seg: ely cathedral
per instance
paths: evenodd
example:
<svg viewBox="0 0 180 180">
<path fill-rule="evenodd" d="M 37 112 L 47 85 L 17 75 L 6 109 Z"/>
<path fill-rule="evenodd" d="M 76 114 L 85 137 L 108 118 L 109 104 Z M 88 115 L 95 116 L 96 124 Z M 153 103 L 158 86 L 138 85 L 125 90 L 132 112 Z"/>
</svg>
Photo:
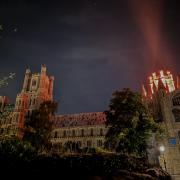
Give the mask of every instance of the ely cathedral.
<svg viewBox="0 0 180 180">
<path fill-rule="evenodd" d="M 103 146 L 106 132 L 105 123 L 105 114 L 102 112 L 94 112 L 92 113 L 84 113 L 69 115 L 56 115 L 53 119 L 55 126 L 54 130 L 52 133 L 52 143 L 55 150 L 58 151 L 63 147 L 69 143 L 77 143 L 79 148 L 95 148 Z M 54 77 L 47 75 L 46 66 L 42 65 L 40 73 L 31 73 L 30 69 L 26 69 L 23 85 L 21 92 L 17 95 L 15 105 L 14 111 L 12 114 L 12 123 L 13 129 L 12 133 L 13 133 L 21 137 L 19 129 L 23 129 L 24 125 L 25 117 L 30 116 L 34 109 L 38 109 L 41 103 L 47 101 L 53 101 L 53 91 Z"/>
<path fill-rule="evenodd" d="M 163 145 L 164 149 L 160 154 L 156 154 L 161 165 L 165 169 L 172 175 L 175 176 L 180 173 L 180 84 L 178 80 L 174 80 L 172 75 L 169 71 L 165 72 L 161 71 L 157 73 L 153 73 L 149 78 L 148 86 L 143 86 L 142 91 L 143 102 L 149 110 L 149 113 L 153 116 L 155 121 L 159 123 L 165 130 L 167 135 L 163 142 L 156 142 L 154 139 L 151 143 L 151 152 L 155 152 L 159 151 L 159 146 Z M 102 148 L 105 140 L 105 136 L 108 129 L 105 124 L 106 120 L 106 115 L 102 112 L 93 112 L 91 113 L 85 113 L 61 115 L 55 115 L 52 120 L 54 121 L 55 126 L 51 137 L 51 141 L 56 151 L 60 151 L 63 146 L 70 144 L 77 144 L 79 148 Z M 1 127 L 9 128 L 13 129 L 12 133 L 18 133 L 18 129 L 24 127 L 25 116 L 30 116 L 33 110 L 38 109 L 41 103 L 45 101 L 53 101 L 53 91 L 54 77 L 47 75 L 46 67 L 43 65 L 40 73 L 31 73 L 30 69 L 27 69 L 25 73 L 23 85 L 21 92 L 17 95 L 15 104 L 10 117 L 9 115 L 8 123 L 1 124 Z"/>
</svg>

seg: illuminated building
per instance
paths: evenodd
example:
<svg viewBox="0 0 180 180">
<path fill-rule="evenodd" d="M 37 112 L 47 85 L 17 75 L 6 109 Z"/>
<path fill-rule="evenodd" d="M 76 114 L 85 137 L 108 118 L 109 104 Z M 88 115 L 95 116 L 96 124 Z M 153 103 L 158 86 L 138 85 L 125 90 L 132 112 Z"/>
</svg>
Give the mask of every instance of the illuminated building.
<svg viewBox="0 0 180 180">
<path fill-rule="evenodd" d="M 152 74 L 149 78 L 149 86 L 148 88 L 142 87 L 143 96 L 143 100 L 147 106 L 151 115 L 152 115 L 155 121 L 159 123 L 161 127 L 165 130 L 166 138 L 161 142 L 156 141 L 154 145 L 157 151 L 159 145 L 162 144 L 166 147 L 165 148 L 164 155 L 167 168 L 168 171 L 171 175 L 180 174 L 180 89 L 178 79 L 175 81 L 173 75 L 168 70 L 165 74 L 162 70 L 158 72 L 160 73 L 152 73 Z M 161 160 L 160 161 L 163 168 L 164 166 Z"/>
<path fill-rule="evenodd" d="M 61 146 L 66 146 L 67 144 L 78 143 L 78 147 L 81 148 L 90 147 L 88 148 L 98 147 L 102 147 L 104 143 L 106 131 L 105 124 L 105 114 L 101 112 L 96 112 L 98 113 L 92 112 L 94 113 L 83 113 L 68 115 L 56 115 L 53 119 L 55 125 L 54 129 L 52 133 L 52 138 L 51 140 L 54 148 L 58 151 L 61 149 Z M 20 137 L 24 136 L 23 135 L 20 130 L 24 128 L 24 123 L 26 116 L 30 116 L 33 110 L 38 109 L 41 103 L 45 101 L 53 101 L 53 89 L 54 77 L 46 75 L 46 67 L 43 65 L 41 68 L 41 73 L 31 73 L 30 69 L 26 69 L 23 85 L 21 92 L 17 95 L 16 100 L 14 111 L 12 114 L 12 132 Z"/>
<path fill-rule="evenodd" d="M 8 97 L 6 96 L 0 96 L 0 112 L 3 112 L 5 107 L 8 103 Z"/>
<path fill-rule="evenodd" d="M 27 69 L 26 70 L 24 78 L 23 87 L 20 93 L 17 95 L 16 100 L 15 107 L 13 115 L 13 119 L 14 129 L 16 133 L 16 131 L 24 128 L 24 124 L 25 118 L 26 116 L 30 116 L 33 110 L 38 109 L 41 103 L 45 101 L 52 101 L 53 99 L 53 91 L 54 77 L 52 76 L 48 76 L 46 70 L 46 66 L 42 65 L 40 73 L 34 73 L 32 74 L 29 68 Z"/>
<path fill-rule="evenodd" d="M 93 112 L 91 113 L 86 113 L 72 114 L 62 115 L 56 116 L 54 120 L 55 124 L 55 128 L 53 132 L 52 133 L 52 142 L 57 151 L 61 151 L 61 149 L 67 149 L 70 151 L 75 151 L 78 149 L 89 148 L 102 148 L 104 144 L 105 139 L 105 135 L 107 131 L 107 129 L 105 125 L 106 117 L 104 113 L 102 112 Z M 74 145 L 76 149 L 72 149 L 73 145 L 74 143 Z"/>
<path fill-rule="evenodd" d="M 11 134 L 12 122 L 11 124 L 12 120 L 12 116 L 14 109 L 14 105 L 9 103 L 9 100 L 7 96 L 0 96 L 0 134 L 1 136 L 5 136 L 6 134 L 6 136 Z"/>
</svg>

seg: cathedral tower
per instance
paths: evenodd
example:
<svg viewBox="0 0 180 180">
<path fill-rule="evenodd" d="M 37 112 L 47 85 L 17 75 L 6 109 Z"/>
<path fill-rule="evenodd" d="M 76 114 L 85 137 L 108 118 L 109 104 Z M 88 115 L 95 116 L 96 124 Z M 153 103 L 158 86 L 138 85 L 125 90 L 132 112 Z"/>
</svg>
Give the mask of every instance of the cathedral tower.
<svg viewBox="0 0 180 180">
<path fill-rule="evenodd" d="M 165 151 L 163 152 L 163 156 L 159 155 L 159 160 L 161 165 L 165 170 L 167 166 L 167 171 L 174 177 L 178 174 L 180 174 L 180 92 L 178 79 L 177 77 L 177 82 L 174 81 L 173 76 L 170 72 L 170 71 L 165 72 L 161 70 L 159 73 L 152 73 L 152 74 L 149 78 L 149 90 L 147 94 L 145 93 L 146 91 L 145 86 L 143 89 L 143 100 L 148 108 L 155 121 L 159 123 L 159 124 L 165 131 L 165 137 L 163 141 L 162 142 L 158 141 L 154 144 L 156 144 L 154 148 L 158 151 L 160 144 L 163 144 Z M 164 162 L 166 162 L 166 167 L 164 167 Z"/>
<path fill-rule="evenodd" d="M 17 131 L 24 128 L 24 124 L 25 118 L 26 116 L 30 116 L 33 110 L 35 110 L 39 108 L 40 104 L 46 101 L 52 101 L 53 99 L 53 91 L 54 77 L 52 76 L 48 76 L 46 70 L 47 72 L 46 66 L 42 64 L 41 68 L 41 72 L 39 73 L 34 73 L 32 74 L 30 68 L 26 69 L 24 79 L 23 86 L 21 92 L 17 95 L 16 100 L 15 107 L 13 115 L 13 123 L 16 130 Z"/>
</svg>

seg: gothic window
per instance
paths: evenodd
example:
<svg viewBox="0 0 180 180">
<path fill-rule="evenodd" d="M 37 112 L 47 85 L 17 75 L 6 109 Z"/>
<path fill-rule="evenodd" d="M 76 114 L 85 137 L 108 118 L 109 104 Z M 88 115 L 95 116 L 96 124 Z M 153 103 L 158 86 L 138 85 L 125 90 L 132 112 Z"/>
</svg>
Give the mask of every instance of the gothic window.
<svg viewBox="0 0 180 180">
<path fill-rule="evenodd" d="M 65 129 L 63 132 L 63 136 L 66 137 L 67 134 Z"/>
<path fill-rule="evenodd" d="M 176 109 L 176 108 L 172 110 L 172 112 L 174 116 L 176 122 L 180 122 L 180 109 Z"/>
<path fill-rule="evenodd" d="M 18 122 L 18 117 L 19 115 L 17 113 L 16 118 L 16 122 Z"/>
<path fill-rule="evenodd" d="M 101 127 L 100 132 L 100 136 L 103 136 L 103 129 Z"/>
<path fill-rule="evenodd" d="M 180 104 L 180 94 L 178 94 L 174 96 L 172 100 L 173 104 L 173 106 L 179 106 Z"/>
<path fill-rule="evenodd" d="M 83 145 L 82 144 L 81 141 L 78 141 L 77 144 L 79 148 Z"/>
<path fill-rule="evenodd" d="M 75 134 L 75 130 L 72 130 L 72 135 L 74 138 Z"/>
<path fill-rule="evenodd" d="M 102 140 L 97 140 L 97 146 L 99 147 L 103 146 L 103 144 Z"/>
<path fill-rule="evenodd" d="M 58 134 L 56 130 L 55 133 L 54 138 L 57 138 L 57 134 Z"/>
<path fill-rule="evenodd" d="M 180 141 L 180 131 L 178 131 L 178 137 Z"/>
<path fill-rule="evenodd" d="M 87 147 L 92 147 L 92 141 L 90 140 L 88 141 L 87 142 Z"/>
<path fill-rule="evenodd" d="M 33 100 L 33 105 L 35 105 L 36 101 L 36 99 Z"/>
<path fill-rule="evenodd" d="M 36 80 L 33 80 L 32 82 L 32 86 L 36 86 Z"/>
<path fill-rule="evenodd" d="M 59 145 L 60 149 L 62 146 L 62 142 L 60 142 Z"/>
<path fill-rule="evenodd" d="M 12 123 L 12 116 L 10 119 L 10 123 Z"/>
<path fill-rule="evenodd" d="M 91 129 L 91 136 L 93 136 L 93 129 Z"/>
<path fill-rule="evenodd" d="M 31 100 L 30 98 L 29 104 L 31 107 Z"/>
<path fill-rule="evenodd" d="M 9 128 L 8 127 L 6 131 L 8 131 L 5 133 L 9 134 Z"/>
<path fill-rule="evenodd" d="M 30 111 L 28 109 L 27 116 L 28 117 L 30 117 Z"/>
<path fill-rule="evenodd" d="M 84 129 L 82 129 L 81 132 L 81 136 L 84 136 Z"/>
</svg>

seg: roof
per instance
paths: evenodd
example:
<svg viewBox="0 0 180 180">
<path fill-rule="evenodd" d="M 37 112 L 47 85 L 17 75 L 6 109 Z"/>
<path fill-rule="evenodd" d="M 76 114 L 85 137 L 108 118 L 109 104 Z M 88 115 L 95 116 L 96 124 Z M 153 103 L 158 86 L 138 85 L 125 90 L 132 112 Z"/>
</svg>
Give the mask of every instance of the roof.
<svg viewBox="0 0 180 180">
<path fill-rule="evenodd" d="M 73 114 L 61 115 L 55 116 L 54 122 L 55 120 L 56 127 L 69 127 L 80 126 L 97 125 L 104 125 L 106 120 L 106 115 L 102 112 L 94 112 L 90 113 L 85 113 Z"/>
</svg>

